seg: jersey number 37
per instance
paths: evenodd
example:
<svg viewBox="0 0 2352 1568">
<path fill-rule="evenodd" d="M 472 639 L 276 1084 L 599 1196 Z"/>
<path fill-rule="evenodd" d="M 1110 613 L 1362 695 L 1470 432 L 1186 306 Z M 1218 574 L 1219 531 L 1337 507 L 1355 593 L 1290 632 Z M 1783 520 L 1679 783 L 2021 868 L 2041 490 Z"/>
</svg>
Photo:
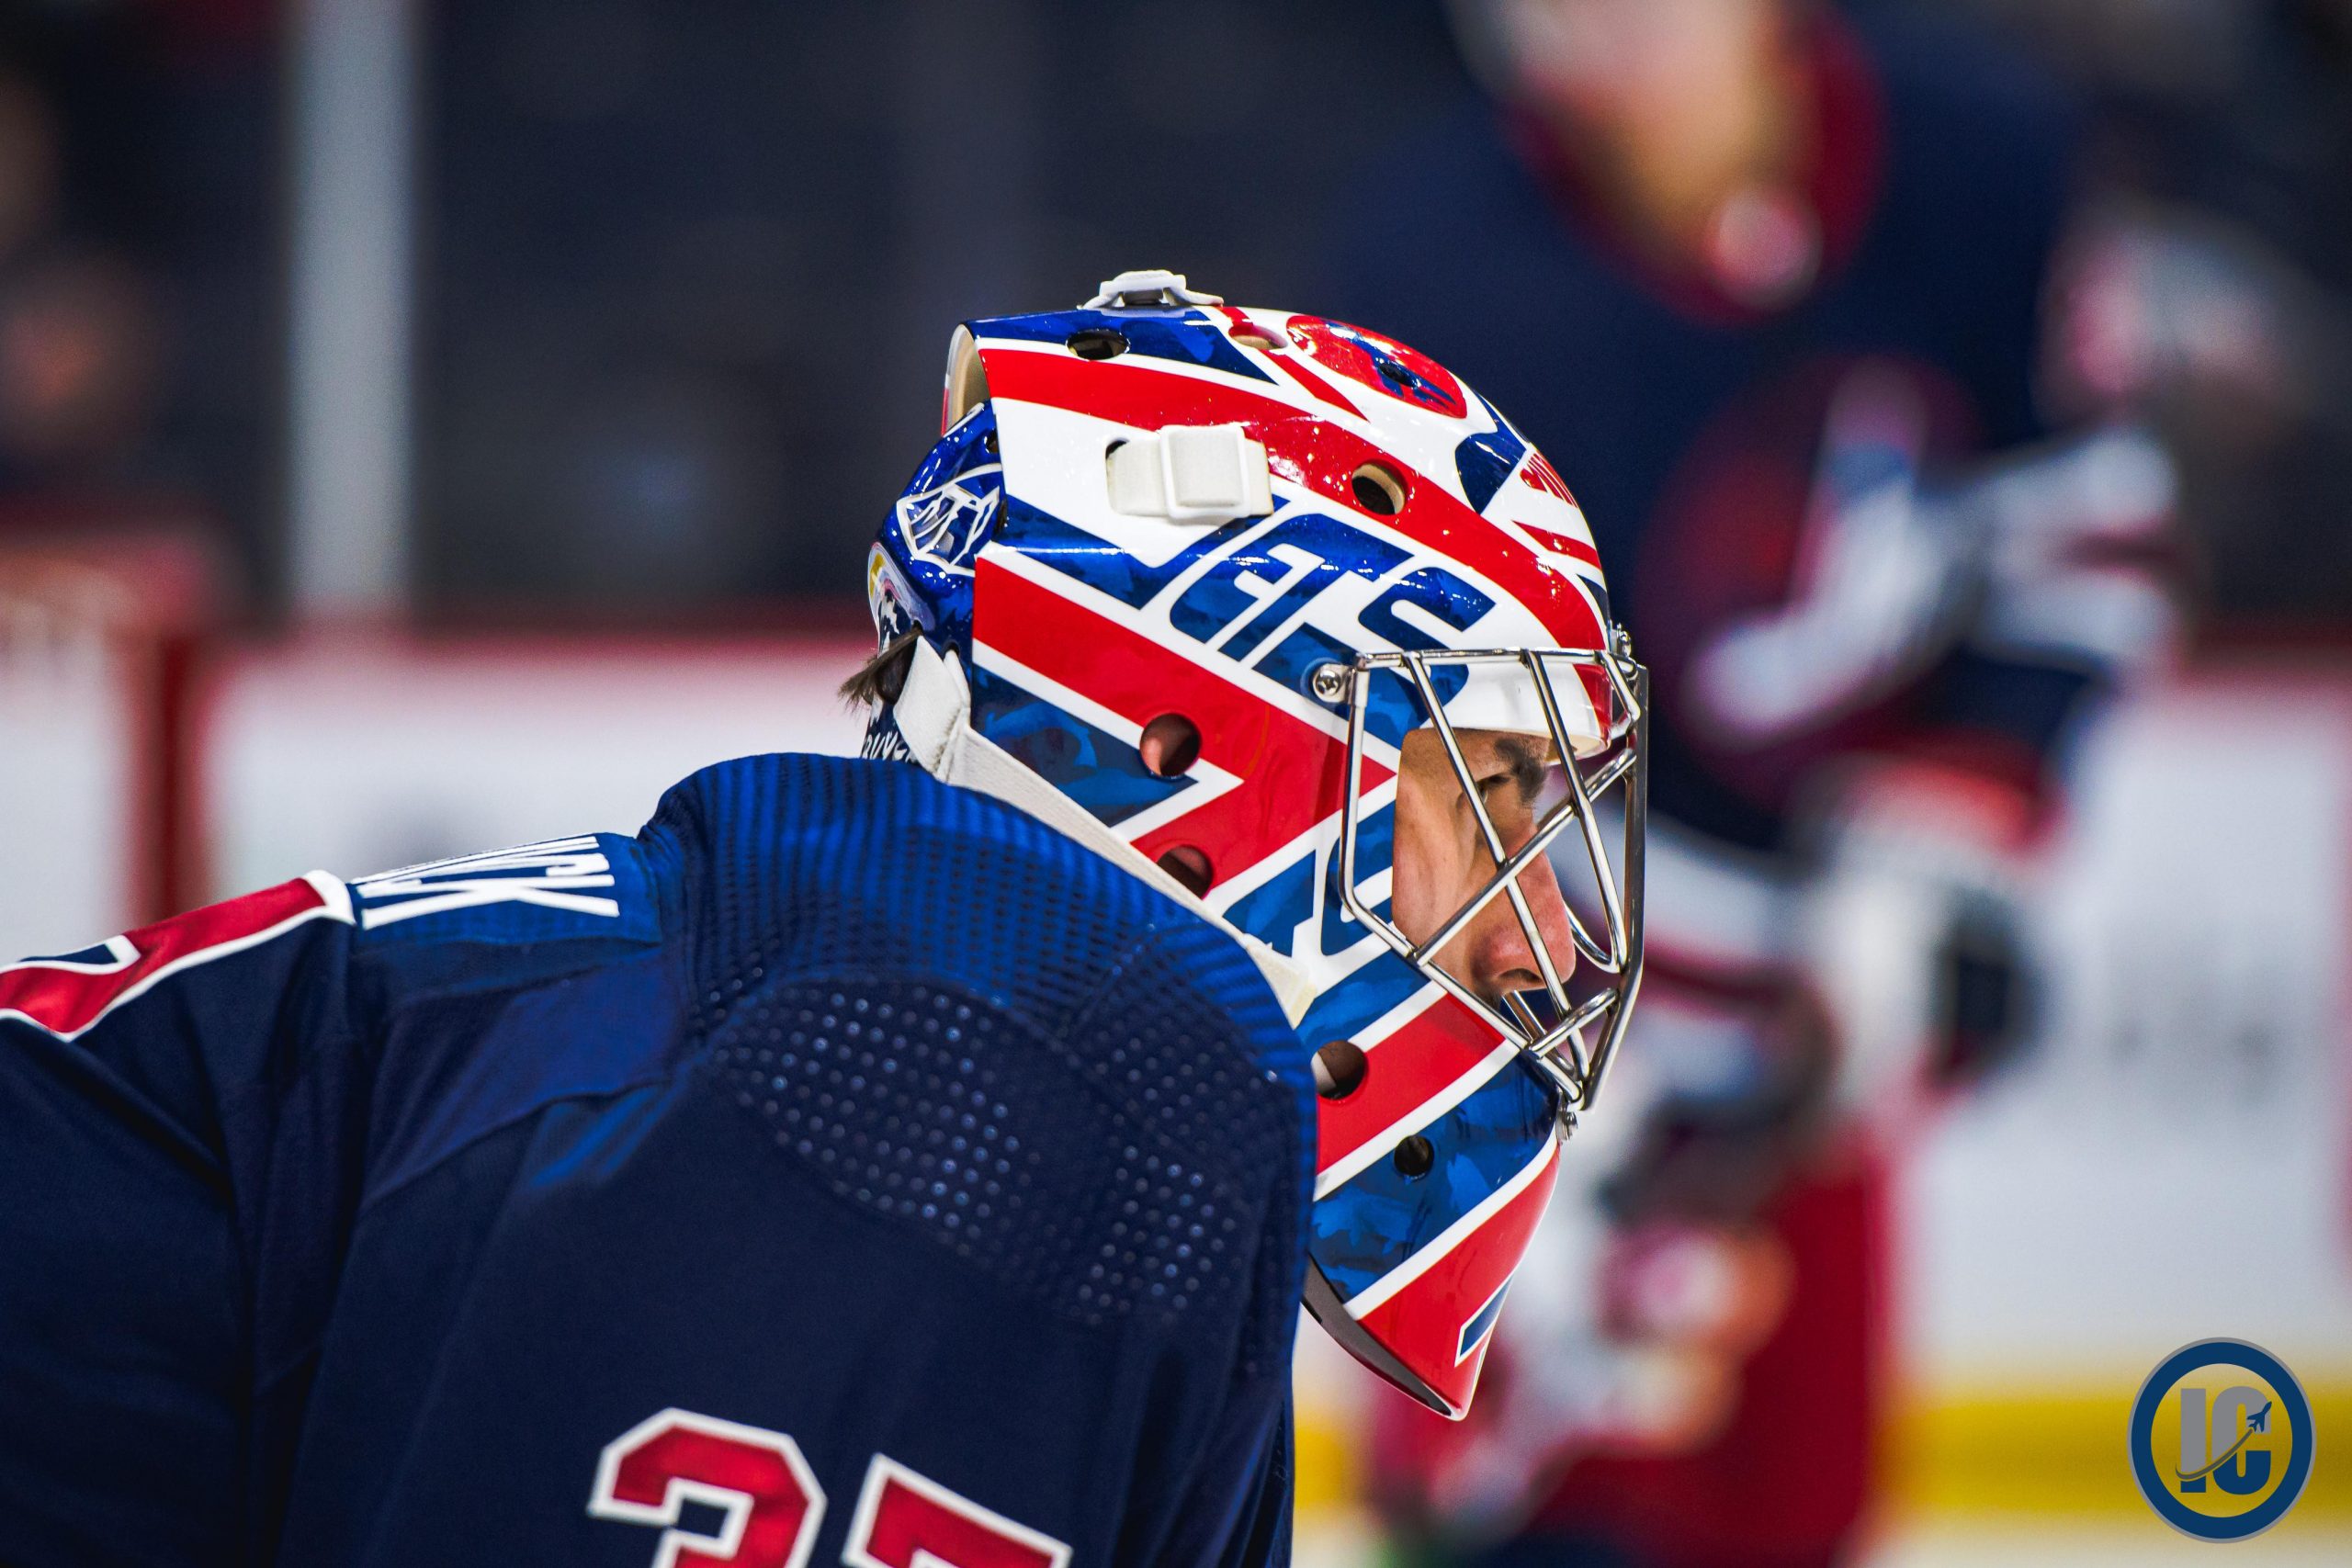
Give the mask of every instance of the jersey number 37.
<svg viewBox="0 0 2352 1568">
<path fill-rule="evenodd" d="M 826 1506 L 826 1496 L 792 1437 L 673 1407 L 641 1422 L 604 1448 L 588 1511 L 595 1517 L 664 1528 L 653 1559 L 654 1568 L 806 1568 Z M 1068 1568 L 1069 1547 L 995 1513 L 877 1452 L 868 1466 L 842 1558 L 852 1568 Z M 698 1533 L 680 1527 L 682 1510 L 690 1501 L 720 1512 L 715 1533 Z"/>
</svg>

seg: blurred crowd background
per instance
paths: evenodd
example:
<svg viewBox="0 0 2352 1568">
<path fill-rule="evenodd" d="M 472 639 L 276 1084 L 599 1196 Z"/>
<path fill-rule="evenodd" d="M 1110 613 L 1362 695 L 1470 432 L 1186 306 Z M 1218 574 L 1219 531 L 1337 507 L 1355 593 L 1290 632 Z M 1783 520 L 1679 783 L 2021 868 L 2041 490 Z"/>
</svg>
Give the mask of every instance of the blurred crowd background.
<svg viewBox="0 0 2352 1568">
<path fill-rule="evenodd" d="M 1649 984 L 1618 1111 L 1581 1134 L 1554 1224 L 1511 1298 L 1478 1412 L 1456 1428 L 1400 1407 L 1307 1337 L 1300 1378 L 1300 1557 L 1310 1563 L 1766 1564 L 2161 1562 L 2188 1551 L 2132 1495 L 2120 1432 L 2139 1377 L 2187 1339 L 2249 1337 L 2302 1372 L 2325 1425 L 2352 1420 L 2352 0 L 15 0 L 0 10 L 0 950 L 52 950 L 316 864 L 343 874 L 641 818 L 669 779 L 725 753 L 854 744 L 831 687 L 863 649 L 865 550 L 934 429 L 947 332 L 963 317 L 1074 305 L 1120 269 L 1168 265 L 1230 299 L 1351 318 L 1426 350 L 1505 409 L 1578 491 L 1661 698 Z M 2298 1513 L 2242 1555 L 2337 1562 L 2352 1540 L 2352 1486 L 2324 1459 Z"/>
</svg>

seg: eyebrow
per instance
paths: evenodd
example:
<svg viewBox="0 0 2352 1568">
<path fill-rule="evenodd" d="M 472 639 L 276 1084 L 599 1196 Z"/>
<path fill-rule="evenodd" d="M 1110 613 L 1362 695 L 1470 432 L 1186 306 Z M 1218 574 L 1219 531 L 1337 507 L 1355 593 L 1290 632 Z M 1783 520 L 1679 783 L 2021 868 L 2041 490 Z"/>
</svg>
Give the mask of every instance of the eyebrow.
<svg viewBox="0 0 2352 1568">
<path fill-rule="evenodd" d="M 1515 736 L 1505 736 L 1495 739 L 1494 746 L 1521 795 L 1522 804 L 1532 804 L 1541 792 L 1546 768 L 1547 747 L 1531 739 Z"/>
</svg>

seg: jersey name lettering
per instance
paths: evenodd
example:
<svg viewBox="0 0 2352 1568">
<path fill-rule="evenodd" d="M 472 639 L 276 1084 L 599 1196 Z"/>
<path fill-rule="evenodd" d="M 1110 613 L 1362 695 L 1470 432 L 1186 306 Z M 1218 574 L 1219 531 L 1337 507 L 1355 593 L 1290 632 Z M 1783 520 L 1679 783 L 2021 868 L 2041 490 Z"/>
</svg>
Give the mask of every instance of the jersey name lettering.
<svg viewBox="0 0 2352 1568">
<path fill-rule="evenodd" d="M 420 917 L 502 903 L 522 903 L 578 914 L 617 919 L 621 909 L 617 899 L 583 891 L 615 886 L 609 862 L 593 836 L 551 840 L 379 873 L 351 884 L 363 928 L 371 929 Z"/>
</svg>

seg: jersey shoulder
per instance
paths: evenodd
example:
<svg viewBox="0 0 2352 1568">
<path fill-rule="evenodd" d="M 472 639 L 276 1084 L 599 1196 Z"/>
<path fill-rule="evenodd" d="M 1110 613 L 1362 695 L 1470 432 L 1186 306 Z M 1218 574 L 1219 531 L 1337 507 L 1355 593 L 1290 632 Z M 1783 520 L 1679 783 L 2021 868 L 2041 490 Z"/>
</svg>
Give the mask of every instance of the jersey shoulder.
<svg viewBox="0 0 2352 1568">
<path fill-rule="evenodd" d="M 630 838 L 599 832 L 553 839 L 411 865 L 361 876 L 346 884 L 356 957 L 381 978 L 389 998 L 442 990 L 508 987 L 619 957 L 662 941 L 661 909 L 640 849 Z"/>
<path fill-rule="evenodd" d="M 568 838 L 409 867 L 348 881 L 319 871 L 111 937 L 88 948 L 0 964 L 0 1028 L 7 1070 L 53 1103 L 221 1169 L 233 1188 L 249 1188 L 266 1168 L 316 1168 L 322 1180 L 356 1165 L 348 1130 L 365 1117 L 369 1190 L 404 1179 L 491 1129 L 560 1098 L 605 1092 L 662 1072 L 677 1008 L 660 950 L 661 920 L 639 851 L 628 838 Z"/>
<path fill-rule="evenodd" d="M 1296 1302 L 1296 1281 L 1259 1276 L 1297 1268 L 1312 1118 L 1304 1054 L 1254 966 L 1231 937 L 1081 846 L 1013 808 L 897 762 L 789 756 L 744 760 L 707 770 L 673 790 L 642 840 L 683 916 L 697 1036 L 716 1087 L 765 1126 L 779 1156 L 870 1213 L 928 1233 L 941 1247 L 1061 1314 L 1089 1321 L 1136 1313 L 1180 1316 L 1218 1297 L 1273 1294 L 1284 1329 Z"/>
<path fill-rule="evenodd" d="M 610 835 L 582 835 L 403 867 L 348 881 L 320 870 L 172 917 L 75 951 L 28 957 L 0 965 L 0 1020 L 29 1026 L 71 1043 L 108 1024 L 110 1032 L 153 1014 L 159 1022 L 180 1024 L 209 1000 L 260 1002 L 274 988 L 319 988 L 356 969 L 372 973 L 380 1008 L 410 993 L 516 987 L 659 942 L 662 925 L 641 855 L 633 840 Z"/>
<path fill-rule="evenodd" d="M 984 795 L 938 783 L 909 762 L 776 754 L 706 768 L 672 790 L 640 840 L 691 947 L 697 975 L 737 969 L 754 953 L 763 978 L 785 972 L 902 976 L 975 990 L 1052 1031 L 1095 999 L 1141 949 L 1183 951 L 1195 1001 L 1254 1030 L 1277 1014 L 1254 965 L 1231 938 L 1141 881 L 1024 813 Z"/>
</svg>

